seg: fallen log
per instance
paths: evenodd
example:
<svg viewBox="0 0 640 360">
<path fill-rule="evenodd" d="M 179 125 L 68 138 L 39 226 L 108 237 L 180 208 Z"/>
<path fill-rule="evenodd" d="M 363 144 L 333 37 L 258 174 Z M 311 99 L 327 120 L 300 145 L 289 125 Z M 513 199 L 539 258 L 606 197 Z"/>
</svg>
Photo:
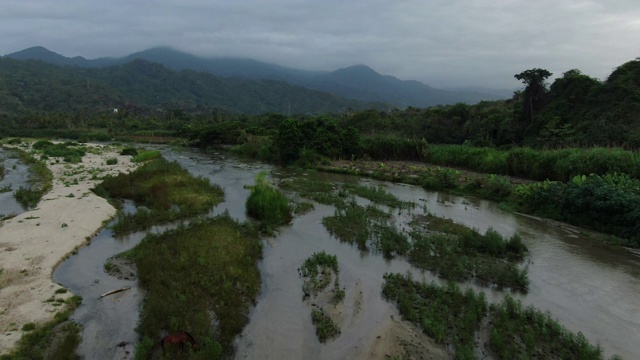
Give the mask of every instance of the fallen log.
<svg viewBox="0 0 640 360">
<path fill-rule="evenodd" d="M 100 295 L 100 298 L 102 298 L 112 294 L 128 290 L 132 287 L 128 286 L 125 286 L 127 287 L 122 287 L 122 288 L 109 291 Z"/>
</svg>

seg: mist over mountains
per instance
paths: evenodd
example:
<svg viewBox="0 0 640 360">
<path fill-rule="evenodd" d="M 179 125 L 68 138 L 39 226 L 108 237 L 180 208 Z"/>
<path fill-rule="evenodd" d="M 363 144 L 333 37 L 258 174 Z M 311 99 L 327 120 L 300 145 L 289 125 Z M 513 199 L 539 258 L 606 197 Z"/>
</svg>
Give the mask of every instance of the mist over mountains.
<svg viewBox="0 0 640 360">
<path fill-rule="evenodd" d="M 332 71 L 305 71 L 244 58 L 204 58 L 165 47 L 157 47 L 135 53 L 119 58 L 106 57 L 94 59 L 87 59 L 81 56 L 69 57 L 58 54 L 43 47 L 37 46 L 3 56 L 19 60 L 39 60 L 53 65 L 83 68 L 102 68 L 125 64 L 138 59 L 162 65 L 169 69 L 176 71 L 189 70 L 209 73 L 222 78 L 237 78 L 249 80 L 275 80 L 312 90 L 324 92 L 360 102 L 379 102 L 402 108 L 410 106 L 417 107 L 452 104 L 460 102 L 469 103 L 476 103 L 483 100 L 494 100 L 510 97 L 510 90 L 470 89 L 437 89 L 418 81 L 408 80 L 401 80 L 393 76 L 382 75 L 365 65 L 356 65 Z"/>
</svg>

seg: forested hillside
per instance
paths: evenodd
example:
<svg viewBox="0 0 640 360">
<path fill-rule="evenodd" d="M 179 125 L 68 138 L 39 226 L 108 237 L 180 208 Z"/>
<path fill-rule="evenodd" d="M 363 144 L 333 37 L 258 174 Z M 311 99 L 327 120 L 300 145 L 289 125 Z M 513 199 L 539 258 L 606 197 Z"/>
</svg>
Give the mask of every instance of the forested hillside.
<svg viewBox="0 0 640 360">
<path fill-rule="evenodd" d="M 434 88 L 419 81 L 401 80 L 393 76 L 380 74 L 365 65 L 355 65 L 332 71 L 310 71 L 295 69 L 244 58 L 204 58 L 165 47 L 157 47 L 134 53 L 121 58 L 109 58 L 87 59 L 80 57 L 66 57 L 42 47 L 37 46 L 7 55 L 5 57 L 23 60 L 34 59 L 57 65 L 62 65 L 92 68 L 119 65 L 140 59 L 159 64 L 175 71 L 190 70 L 208 73 L 225 78 L 232 77 L 256 80 L 275 80 L 364 102 L 379 101 L 403 108 L 409 106 L 424 107 L 428 106 L 452 104 L 459 102 L 476 103 L 482 100 L 494 100 L 504 98 L 504 96 L 489 92 L 484 92 L 480 89 L 470 90 L 445 90 Z"/>
<path fill-rule="evenodd" d="M 382 104 L 368 104 L 317 91 L 310 90 L 278 81 L 231 78 L 221 78 L 210 74 L 193 71 L 172 71 L 161 65 L 141 60 L 104 68 L 84 68 L 52 65 L 39 61 L 22 61 L 0 57 L 0 115 L 8 116 L 33 112 L 47 112 L 92 113 L 114 108 L 127 109 L 146 114 L 162 112 L 172 109 L 179 109 L 189 112 L 219 112 L 251 114 L 269 112 L 292 114 L 342 113 L 350 109 L 362 109 L 370 107 L 384 108 Z"/>
</svg>

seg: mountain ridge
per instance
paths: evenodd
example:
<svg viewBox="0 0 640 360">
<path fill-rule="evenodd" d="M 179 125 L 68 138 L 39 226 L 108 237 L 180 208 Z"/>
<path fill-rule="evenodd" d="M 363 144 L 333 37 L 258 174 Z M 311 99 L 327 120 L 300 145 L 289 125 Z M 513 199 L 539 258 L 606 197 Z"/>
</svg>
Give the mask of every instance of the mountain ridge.
<svg viewBox="0 0 640 360">
<path fill-rule="evenodd" d="M 390 75 L 384 75 L 363 64 L 349 66 L 331 71 L 313 71 L 301 70 L 245 58 L 224 57 L 204 58 L 165 46 L 154 47 L 119 58 L 106 57 L 94 59 L 87 59 L 83 57 L 66 57 L 40 46 L 36 46 L 3 56 L 20 60 L 31 59 L 39 60 L 57 65 L 93 68 L 122 64 L 139 58 L 144 60 L 161 64 L 172 70 L 191 70 L 207 72 L 217 76 L 284 81 L 290 84 L 304 87 L 308 89 L 327 92 L 350 99 L 368 102 L 372 101 L 389 103 L 399 107 L 425 107 L 452 104 L 460 102 L 475 103 L 484 100 L 497 100 L 505 97 L 489 92 L 446 90 L 435 88 L 416 80 L 402 80 Z"/>
</svg>

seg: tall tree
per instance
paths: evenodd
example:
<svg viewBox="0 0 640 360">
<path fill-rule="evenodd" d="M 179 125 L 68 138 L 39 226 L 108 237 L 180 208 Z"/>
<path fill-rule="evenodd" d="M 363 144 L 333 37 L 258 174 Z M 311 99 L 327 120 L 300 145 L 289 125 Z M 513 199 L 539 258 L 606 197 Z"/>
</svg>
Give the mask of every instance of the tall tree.
<svg viewBox="0 0 640 360">
<path fill-rule="evenodd" d="M 547 91 L 545 80 L 554 74 L 547 70 L 538 68 L 534 68 L 514 75 L 515 78 L 522 81 L 525 85 L 524 95 L 525 115 L 529 123 L 532 123 L 534 118 L 534 114 L 539 108 L 543 106 L 545 95 Z"/>
</svg>

